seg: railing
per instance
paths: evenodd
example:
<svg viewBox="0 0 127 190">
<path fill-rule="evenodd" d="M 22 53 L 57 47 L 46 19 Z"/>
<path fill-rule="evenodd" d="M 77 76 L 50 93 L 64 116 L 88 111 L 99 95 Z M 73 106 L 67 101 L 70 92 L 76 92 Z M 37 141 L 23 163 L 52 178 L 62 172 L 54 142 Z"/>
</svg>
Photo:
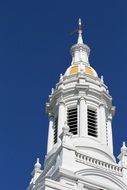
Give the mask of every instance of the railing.
<svg viewBox="0 0 127 190">
<path fill-rule="evenodd" d="M 118 166 L 111 164 L 105 162 L 94 158 L 90 157 L 86 155 L 80 154 L 82 153 L 75 152 L 76 157 L 76 161 L 78 161 L 78 162 L 86 164 L 94 167 L 103 169 L 107 171 L 115 174 L 118 175 L 122 176 L 122 168 Z"/>
</svg>

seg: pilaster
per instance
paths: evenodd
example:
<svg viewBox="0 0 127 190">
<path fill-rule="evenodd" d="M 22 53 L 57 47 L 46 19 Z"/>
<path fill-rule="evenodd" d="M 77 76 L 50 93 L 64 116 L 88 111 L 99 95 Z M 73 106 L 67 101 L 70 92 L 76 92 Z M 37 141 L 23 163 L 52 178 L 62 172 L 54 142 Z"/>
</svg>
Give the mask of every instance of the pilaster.
<svg viewBox="0 0 127 190">
<path fill-rule="evenodd" d="M 106 141 L 106 119 L 105 106 L 102 102 L 99 106 L 100 110 L 99 109 L 100 118 L 99 116 L 100 121 L 99 121 L 100 135 L 102 144 L 106 145 L 107 144 Z"/>
<path fill-rule="evenodd" d="M 112 118 L 111 114 L 108 116 L 107 123 L 108 137 L 108 146 L 111 152 L 112 154 L 113 152 L 113 144 L 112 131 Z"/>
<path fill-rule="evenodd" d="M 47 150 L 47 154 L 53 147 L 53 134 L 54 136 L 53 132 L 55 130 L 53 130 L 54 116 L 51 114 L 49 114 L 49 125 L 48 138 Z"/>
<path fill-rule="evenodd" d="M 62 128 L 64 127 L 65 121 L 65 104 L 63 100 L 61 99 L 60 103 L 59 101 L 58 114 L 58 139 L 59 137 L 60 136 L 62 132 Z"/>
<path fill-rule="evenodd" d="M 79 103 L 79 131 L 80 137 L 82 137 L 86 136 L 87 132 L 87 108 L 86 103 L 84 97 L 81 97 Z"/>
</svg>

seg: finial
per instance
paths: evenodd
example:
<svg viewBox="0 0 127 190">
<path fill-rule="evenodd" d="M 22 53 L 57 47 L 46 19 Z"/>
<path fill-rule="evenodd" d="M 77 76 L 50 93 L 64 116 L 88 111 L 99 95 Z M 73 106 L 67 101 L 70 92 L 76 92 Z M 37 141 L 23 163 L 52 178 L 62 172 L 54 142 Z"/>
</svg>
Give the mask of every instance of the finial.
<svg viewBox="0 0 127 190">
<path fill-rule="evenodd" d="M 102 74 L 101 78 L 101 82 L 104 82 L 104 78 Z"/>
<path fill-rule="evenodd" d="M 60 80 L 63 80 L 63 76 L 64 75 L 60 74 Z"/>
<path fill-rule="evenodd" d="M 77 43 L 79 44 L 83 44 L 82 33 L 82 27 L 81 18 L 79 18 L 78 23 L 79 29 L 78 27 L 78 32 L 79 34 Z"/>
<path fill-rule="evenodd" d="M 51 92 L 51 96 L 54 92 L 54 88 L 52 88 Z"/>
<path fill-rule="evenodd" d="M 37 163 L 39 163 L 39 158 L 37 158 Z"/>
<path fill-rule="evenodd" d="M 126 167 L 127 169 L 127 149 L 126 144 L 124 141 L 123 144 L 121 148 L 121 152 L 119 156 L 118 157 L 119 161 L 119 165 L 122 167 Z"/>
<path fill-rule="evenodd" d="M 38 157 L 37 160 L 34 166 L 36 170 L 37 169 L 41 169 L 41 165 Z"/>
<path fill-rule="evenodd" d="M 127 153 L 127 149 L 126 144 L 124 141 L 123 144 L 121 148 L 121 153 L 123 153 L 123 154 Z"/>
</svg>

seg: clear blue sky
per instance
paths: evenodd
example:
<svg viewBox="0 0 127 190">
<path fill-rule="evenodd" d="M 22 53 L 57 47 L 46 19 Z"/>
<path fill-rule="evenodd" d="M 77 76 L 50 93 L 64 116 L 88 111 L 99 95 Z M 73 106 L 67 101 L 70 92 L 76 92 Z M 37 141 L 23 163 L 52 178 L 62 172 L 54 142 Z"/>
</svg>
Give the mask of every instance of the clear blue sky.
<svg viewBox="0 0 127 190">
<path fill-rule="evenodd" d="M 30 174 L 36 159 L 36 157 L 40 157 L 41 163 L 43 163 L 46 150 L 48 123 L 48 118 L 45 112 L 45 104 L 48 99 L 48 96 L 58 80 L 60 73 L 64 73 L 71 61 L 70 50 L 71 45 L 75 43 L 77 39 L 77 35 L 70 36 L 69 33 L 77 27 L 77 21 L 80 16 L 85 23 L 84 40 L 90 47 L 91 51 L 90 62 L 97 72 L 99 76 L 104 75 L 104 79 L 109 88 L 110 93 L 113 97 L 113 103 L 117 108 L 113 124 L 114 138 L 114 152 L 117 157 L 121 144 L 123 140 L 127 141 L 127 0 L 95 0 L 97 1 L 89 0 L 66 0 L 62 1 L 58 0 L 40 0 L 36 1 L 30 0 L 24 0 L 20 1 L 14 0 L 1 0 L 0 3 L 0 153 L 0 189 L 5 190 L 25 190 L 27 187 L 31 178 Z"/>
</svg>

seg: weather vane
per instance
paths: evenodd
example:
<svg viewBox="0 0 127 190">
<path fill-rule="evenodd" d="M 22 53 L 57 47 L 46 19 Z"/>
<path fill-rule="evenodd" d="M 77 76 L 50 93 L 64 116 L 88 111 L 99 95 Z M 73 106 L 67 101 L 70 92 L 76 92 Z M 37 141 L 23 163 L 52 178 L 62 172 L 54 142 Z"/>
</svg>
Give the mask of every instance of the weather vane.
<svg viewBox="0 0 127 190">
<path fill-rule="evenodd" d="M 72 35 L 76 33 L 82 33 L 82 27 L 84 27 L 84 24 L 82 24 L 81 19 L 82 18 L 79 18 L 78 23 L 78 28 L 71 32 L 70 35 Z"/>
</svg>

